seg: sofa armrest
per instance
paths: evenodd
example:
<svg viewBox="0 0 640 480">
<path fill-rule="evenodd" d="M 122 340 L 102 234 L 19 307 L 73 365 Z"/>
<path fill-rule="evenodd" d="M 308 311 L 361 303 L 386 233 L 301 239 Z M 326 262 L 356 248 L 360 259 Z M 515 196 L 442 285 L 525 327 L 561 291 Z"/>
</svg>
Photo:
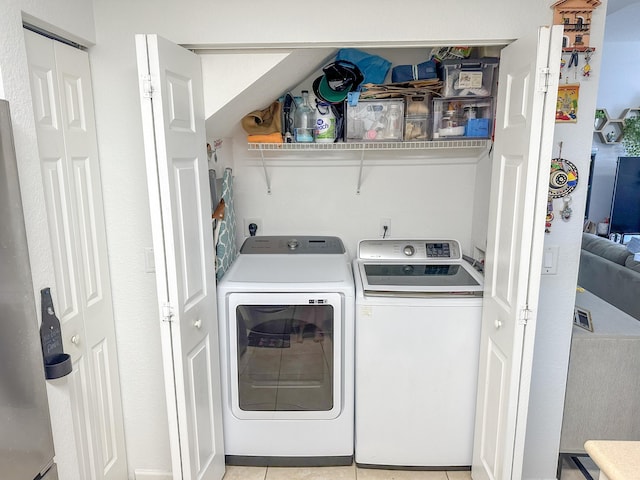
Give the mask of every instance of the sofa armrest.
<svg viewBox="0 0 640 480">
<path fill-rule="evenodd" d="M 604 300 L 637 319 L 640 320 L 640 274 L 629 268 L 610 261 L 583 249 L 581 253 L 578 280 L 578 285 L 588 290 Z"/>
</svg>

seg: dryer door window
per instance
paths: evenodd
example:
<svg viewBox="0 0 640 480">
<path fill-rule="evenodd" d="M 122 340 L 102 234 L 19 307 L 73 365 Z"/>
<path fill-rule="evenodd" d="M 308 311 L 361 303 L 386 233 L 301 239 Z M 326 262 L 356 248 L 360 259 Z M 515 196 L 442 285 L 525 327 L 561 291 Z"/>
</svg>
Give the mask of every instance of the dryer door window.
<svg viewBox="0 0 640 480">
<path fill-rule="evenodd" d="M 339 411 L 339 390 L 340 366 L 339 351 L 341 307 L 340 297 L 336 294 L 307 295 L 303 294 L 283 294 L 260 294 L 247 296 L 233 306 L 233 319 L 235 323 L 230 329 L 232 345 L 231 377 L 234 381 L 232 387 L 233 406 L 237 416 L 244 418 L 333 418 Z"/>
</svg>

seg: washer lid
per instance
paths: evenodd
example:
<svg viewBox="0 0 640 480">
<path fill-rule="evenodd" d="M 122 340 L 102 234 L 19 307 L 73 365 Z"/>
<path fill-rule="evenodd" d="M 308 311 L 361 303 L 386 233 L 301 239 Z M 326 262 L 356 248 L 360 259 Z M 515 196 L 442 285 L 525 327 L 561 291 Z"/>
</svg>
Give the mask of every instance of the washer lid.
<svg viewBox="0 0 640 480">
<path fill-rule="evenodd" d="M 478 292 L 483 291 L 483 281 L 481 276 L 472 268 L 463 263 L 403 263 L 391 262 L 373 263 L 360 261 L 359 266 L 359 271 L 365 293 L 376 292 L 452 293 L 456 294 Z"/>
<path fill-rule="evenodd" d="M 358 247 L 357 269 L 365 295 L 374 295 L 387 294 L 391 295 L 414 294 L 467 294 L 480 295 L 483 290 L 483 276 L 463 260 L 460 244 L 457 240 L 427 239 L 377 239 L 377 240 L 361 240 Z"/>
</svg>

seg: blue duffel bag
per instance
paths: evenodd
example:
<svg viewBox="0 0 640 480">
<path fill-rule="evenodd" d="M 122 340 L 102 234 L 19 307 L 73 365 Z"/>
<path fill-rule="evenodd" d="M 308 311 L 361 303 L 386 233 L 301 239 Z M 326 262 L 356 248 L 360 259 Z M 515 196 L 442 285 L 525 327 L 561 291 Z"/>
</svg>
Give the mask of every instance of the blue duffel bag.
<svg viewBox="0 0 640 480">
<path fill-rule="evenodd" d="M 432 59 L 422 63 L 411 65 L 400 65 L 392 68 L 392 83 L 398 83 L 407 82 L 415 80 L 421 80 L 438 78 L 437 69 L 437 65 L 436 60 Z"/>
</svg>

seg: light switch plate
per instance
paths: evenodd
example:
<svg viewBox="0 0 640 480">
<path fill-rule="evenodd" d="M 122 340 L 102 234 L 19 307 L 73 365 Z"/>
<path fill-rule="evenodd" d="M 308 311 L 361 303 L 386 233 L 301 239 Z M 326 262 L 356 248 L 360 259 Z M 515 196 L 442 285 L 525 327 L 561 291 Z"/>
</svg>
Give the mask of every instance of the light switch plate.
<svg viewBox="0 0 640 480">
<path fill-rule="evenodd" d="M 542 272 L 543 275 L 553 275 L 557 274 L 557 270 L 559 250 L 559 246 L 546 246 L 543 251 Z"/>
<path fill-rule="evenodd" d="M 154 273 L 155 271 L 155 266 L 154 253 L 153 248 L 147 247 L 144 250 L 145 273 Z"/>
</svg>

